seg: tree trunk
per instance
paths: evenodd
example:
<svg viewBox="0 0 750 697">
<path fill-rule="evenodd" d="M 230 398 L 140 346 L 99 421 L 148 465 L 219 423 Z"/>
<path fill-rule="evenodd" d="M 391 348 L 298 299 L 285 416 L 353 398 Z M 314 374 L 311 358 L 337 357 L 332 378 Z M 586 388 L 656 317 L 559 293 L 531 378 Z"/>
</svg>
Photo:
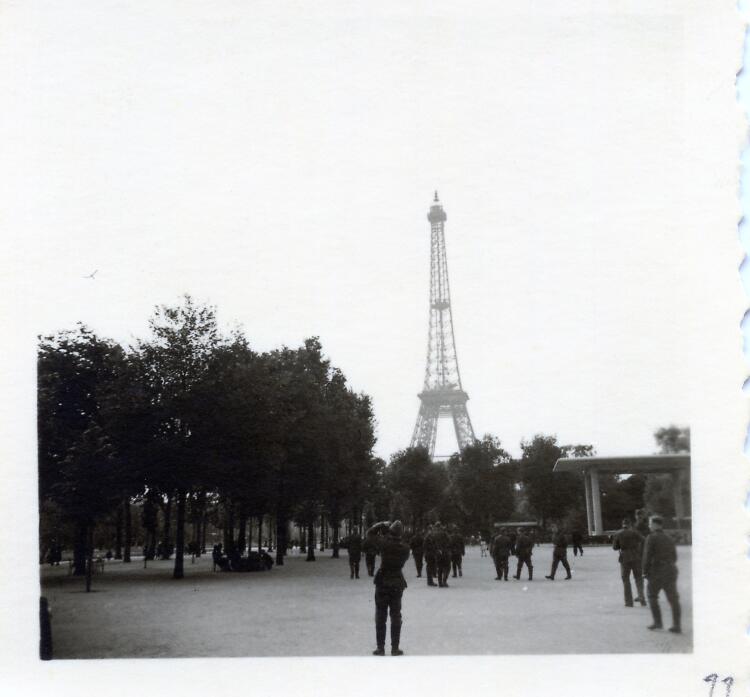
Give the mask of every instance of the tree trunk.
<svg viewBox="0 0 750 697">
<path fill-rule="evenodd" d="M 123 563 L 131 563 L 132 532 L 132 524 L 130 504 L 130 500 L 129 496 L 126 496 L 123 502 L 124 522 L 124 542 Z"/>
<path fill-rule="evenodd" d="M 90 592 L 92 583 L 93 550 L 93 533 L 94 525 L 90 523 L 86 537 L 87 539 L 87 546 L 86 555 L 87 559 L 85 580 L 86 584 L 86 592 Z"/>
<path fill-rule="evenodd" d="M 123 510 L 122 506 L 118 506 L 116 513 L 115 549 L 114 558 L 118 560 L 122 559 L 123 515 Z"/>
<path fill-rule="evenodd" d="M 332 518 L 331 522 L 332 530 L 332 538 L 333 536 L 332 547 L 333 551 L 332 554 L 332 558 L 339 558 L 339 529 L 340 521 L 336 518 Z"/>
<path fill-rule="evenodd" d="M 201 551 L 204 555 L 207 552 L 206 545 L 208 514 L 204 511 L 202 518 L 201 531 L 202 535 L 200 543 L 201 545 Z"/>
<path fill-rule="evenodd" d="M 314 520 L 311 518 L 308 523 L 307 528 L 307 554 L 306 561 L 315 561 L 315 535 Z"/>
<path fill-rule="evenodd" d="M 247 521 L 248 517 L 245 513 L 241 513 L 239 517 L 239 528 L 237 544 L 238 550 L 241 556 L 244 553 L 246 545 L 246 537 Z M 250 541 L 250 546 L 252 546 L 252 541 Z"/>
<path fill-rule="evenodd" d="M 177 506 L 176 531 L 175 565 L 173 575 L 173 579 L 180 579 L 184 577 L 184 545 L 185 521 L 186 499 L 186 493 L 184 489 L 180 489 L 178 492 Z"/>
<path fill-rule="evenodd" d="M 234 512 L 233 507 L 230 503 L 225 503 L 224 534 L 224 550 L 225 554 L 230 554 L 234 546 Z"/>
<path fill-rule="evenodd" d="M 321 514 L 320 519 L 320 546 L 319 551 L 325 551 L 325 518 L 323 514 Z"/>
<path fill-rule="evenodd" d="M 86 574 L 87 542 L 87 531 L 85 523 L 79 522 L 76 525 L 74 547 L 74 567 L 73 574 L 77 576 L 82 576 Z"/>
<path fill-rule="evenodd" d="M 263 515 L 259 515 L 257 518 L 258 520 L 258 551 L 260 552 L 262 545 L 263 518 Z"/>
<path fill-rule="evenodd" d="M 286 548 L 287 543 L 286 536 L 286 519 L 284 515 L 280 513 L 277 513 L 276 525 L 277 534 L 276 557 L 276 565 L 280 566 L 284 564 L 284 551 Z"/>
<path fill-rule="evenodd" d="M 163 523 L 162 548 L 161 559 L 169 559 L 170 555 L 169 551 L 171 544 L 171 518 L 172 498 L 170 494 L 163 506 L 163 515 L 164 519 Z"/>
</svg>

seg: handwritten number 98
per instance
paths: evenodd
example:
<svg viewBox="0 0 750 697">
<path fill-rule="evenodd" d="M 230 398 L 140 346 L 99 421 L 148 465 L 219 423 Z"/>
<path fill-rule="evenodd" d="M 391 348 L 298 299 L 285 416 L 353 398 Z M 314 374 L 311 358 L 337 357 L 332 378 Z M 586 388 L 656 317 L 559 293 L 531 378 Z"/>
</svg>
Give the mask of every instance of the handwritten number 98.
<svg viewBox="0 0 750 697">
<path fill-rule="evenodd" d="M 713 697 L 715 687 L 719 677 L 715 672 L 703 678 L 704 682 L 710 683 L 709 697 Z M 734 678 L 730 676 L 727 676 L 720 681 L 725 685 L 725 693 L 724 697 L 730 697 L 731 689 L 734 682 Z"/>
</svg>

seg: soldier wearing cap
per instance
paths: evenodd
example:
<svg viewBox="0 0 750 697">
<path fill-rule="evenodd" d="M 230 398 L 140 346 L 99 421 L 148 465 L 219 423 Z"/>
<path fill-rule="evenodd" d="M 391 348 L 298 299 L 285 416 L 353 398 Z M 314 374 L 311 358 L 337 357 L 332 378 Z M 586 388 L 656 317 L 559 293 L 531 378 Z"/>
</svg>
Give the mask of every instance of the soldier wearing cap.
<svg viewBox="0 0 750 697">
<path fill-rule="evenodd" d="M 450 572 L 451 556 L 450 538 L 444 526 L 438 521 L 435 525 L 433 532 L 433 537 L 436 547 L 436 560 L 438 576 L 438 587 L 448 587 L 447 579 Z"/>
<path fill-rule="evenodd" d="M 366 567 L 368 576 L 374 576 L 375 559 L 377 552 L 377 547 L 374 541 L 374 535 L 366 533 L 364 541 L 362 545 L 362 551 L 364 552 L 365 556 Z"/>
<path fill-rule="evenodd" d="M 399 646 L 402 622 L 401 608 L 403 591 L 408 586 L 401 571 L 410 554 L 409 546 L 401 540 L 403 529 L 401 522 L 397 520 L 392 523 L 386 521 L 374 524 L 367 532 L 371 535 L 381 557 L 380 567 L 374 577 L 376 612 L 375 616 L 377 649 L 372 654 L 382 656 L 385 652 L 386 626 L 387 617 L 390 613 L 391 627 L 391 655 L 396 656 L 404 655 Z"/>
<path fill-rule="evenodd" d="M 492 557 L 495 565 L 497 575 L 495 580 L 508 580 L 509 562 L 509 557 L 511 553 L 511 541 L 504 527 L 492 541 L 491 550 Z"/>
<path fill-rule="evenodd" d="M 566 581 L 572 578 L 570 567 L 567 558 L 567 538 L 564 530 L 559 528 L 556 524 L 552 526 L 554 550 L 553 551 L 553 560 L 550 575 L 545 576 L 548 580 L 554 580 L 558 565 L 561 564 L 566 571 Z"/>
<path fill-rule="evenodd" d="M 350 579 L 359 579 L 359 570 L 361 558 L 362 544 L 362 540 L 360 536 L 356 531 L 349 537 L 347 546 L 350 570 Z"/>
<path fill-rule="evenodd" d="M 454 525 L 449 539 L 450 553 L 450 559 L 453 578 L 457 576 L 462 576 L 462 558 L 465 554 L 465 544 L 463 536 L 459 533 L 457 528 Z"/>
<path fill-rule="evenodd" d="M 424 557 L 426 565 L 427 581 L 427 586 L 435 586 L 434 578 L 438 575 L 437 562 L 438 550 L 435 538 L 435 529 L 434 525 L 430 525 L 427 533 L 424 538 Z"/>
<path fill-rule="evenodd" d="M 645 542 L 643 556 L 643 576 L 648 579 L 648 585 L 647 596 L 653 619 L 653 623 L 647 628 L 653 630 L 662 628 L 662 616 L 658 601 L 659 591 L 664 590 L 672 612 L 673 624 L 668 630 L 673 633 L 681 633 L 681 609 L 676 584 L 678 572 L 676 564 L 677 555 L 675 543 L 663 530 L 663 520 L 660 516 L 652 515 L 649 522 L 650 533 Z"/>
<path fill-rule="evenodd" d="M 524 532 L 523 528 L 519 527 L 517 537 L 515 543 L 515 553 L 518 559 L 517 568 L 515 579 L 519 580 L 524 563 L 527 567 L 528 571 L 528 581 L 533 580 L 533 566 L 531 561 L 531 557 L 533 552 L 533 540 Z"/>
<path fill-rule="evenodd" d="M 424 539 L 420 530 L 416 530 L 410 541 L 410 545 L 417 572 L 417 577 L 421 577 L 423 565 L 424 543 Z"/>
<path fill-rule="evenodd" d="M 613 550 L 619 550 L 619 560 L 624 591 L 625 606 L 634 607 L 630 578 L 631 572 L 635 581 L 638 595 L 636 599 L 642 606 L 646 605 L 643 589 L 643 582 L 641 564 L 641 558 L 644 538 L 634 529 L 630 520 L 626 518 L 622 522 L 622 530 L 614 536 L 613 545 Z"/>
</svg>

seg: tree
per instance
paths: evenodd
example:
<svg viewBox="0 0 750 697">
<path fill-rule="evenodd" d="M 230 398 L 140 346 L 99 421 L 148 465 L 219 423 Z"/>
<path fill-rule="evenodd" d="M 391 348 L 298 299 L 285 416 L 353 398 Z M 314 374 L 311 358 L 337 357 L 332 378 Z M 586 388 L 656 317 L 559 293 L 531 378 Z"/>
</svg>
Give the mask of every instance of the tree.
<svg viewBox="0 0 750 697">
<path fill-rule="evenodd" d="M 674 480 L 671 474 L 652 474 L 647 476 L 643 497 L 645 507 L 652 512 L 656 512 L 666 516 L 672 516 L 676 514 L 674 500 L 675 502 Z M 690 427 L 672 425 L 657 429 L 654 433 L 654 437 L 661 454 L 690 453 Z M 683 489 L 681 493 L 683 500 L 690 501 L 690 485 L 689 476 L 683 479 Z"/>
<path fill-rule="evenodd" d="M 582 487 L 579 477 L 570 473 L 553 473 L 554 464 L 560 457 L 587 455 L 593 453 L 593 447 L 584 445 L 559 447 L 555 436 L 547 436 L 539 434 L 530 441 L 521 442 L 522 454 L 520 462 L 520 474 L 525 496 L 543 526 L 548 519 L 562 519 L 570 508 L 583 509 Z"/>
<path fill-rule="evenodd" d="M 511 459 L 509 454 L 503 449 L 499 440 L 488 434 L 481 441 L 477 440 L 452 456 L 448 463 L 448 473 L 450 481 L 450 496 L 454 501 L 463 518 L 462 522 L 465 529 L 476 530 L 490 530 L 494 519 L 507 519 L 513 510 L 513 480 L 510 468 Z"/>
<path fill-rule="evenodd" d="M 405 449 L 392 455 L 386 476 L 387 487 L 394 494 L 400 494 L 408 504 L 412 527 L 421 527 L 425 524 L 427 513 L 440 505 L 444 496 L 448 482 L 446 470 L 440 465 L 432 462 L 426 448 L 419 446 Z"/>
<path fill-rule="evenodd" d="M 174 307 L 158 306 L 149 322 L 152 335 L 151 340 L 138 342 L 137 356 L 142 378 L 155 418 L 156 428 L 152 466 L 152 475 L 156 487 L 168 496 L 175 495 L 177 502 L 174 579 L 184 577 L 184 544 L 186 503 L 188 494 L 197 480 L 205 445 L 192 436 L 194 429 L 211 411 L 214 405 L 195 398 L 195 393 L 206 374 L 211 356 L 221 341 L 217 325 L 215 307 L 196 305 L 189 295 L 185 295 L 182 304 Z"/>
</svg>

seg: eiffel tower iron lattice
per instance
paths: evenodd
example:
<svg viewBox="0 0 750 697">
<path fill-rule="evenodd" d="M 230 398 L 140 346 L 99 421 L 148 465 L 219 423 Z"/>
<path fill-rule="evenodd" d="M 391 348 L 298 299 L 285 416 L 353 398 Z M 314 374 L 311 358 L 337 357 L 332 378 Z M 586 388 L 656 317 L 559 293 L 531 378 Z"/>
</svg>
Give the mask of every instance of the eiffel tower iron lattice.
<svg viewBox="0 0 750 697">
<path fill-rule="evenodd" d="M 423 389 L 419 396 L 421 403 L 410 446 L 421 446 L 427 449 L 431 458 L 434 454 L 439 418 L 451 416 L 452 418 L 459 450 L 474 442 L 475 436 L 466 405 L 468 396 L 462 387 L 455 344 L 445 243 L 444 224 L 447 218 L 436 192 L 428 216 L 431 228 L 430 306 L 427 360 Z"/>
</svg>

